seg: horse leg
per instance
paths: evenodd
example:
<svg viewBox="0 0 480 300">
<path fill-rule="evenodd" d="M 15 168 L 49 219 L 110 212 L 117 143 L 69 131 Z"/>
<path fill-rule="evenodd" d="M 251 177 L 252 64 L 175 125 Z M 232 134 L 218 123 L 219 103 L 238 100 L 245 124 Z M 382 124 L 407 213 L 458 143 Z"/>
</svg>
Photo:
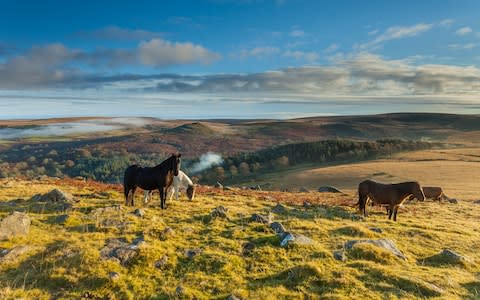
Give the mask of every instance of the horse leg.
<svg viewBox="0 0 480 300">
<path fill-rule="evenodd" d="M 134 202 L 135 194 L 136 187 L 134 187 L 131 189 L 131 193 L 130 204 L 132 206 L 134 206 Z"/>
<path fill-rule="evenodd" d="M 149 199 L 150 197 L 151 199 L 151 195 L 152 191 L 149 191 L 145 190 L 144 193 L 144 204 L 147 204 Z"/>
<path fill-rule="evenodd" d="M 125 201 L 125 205 L 128 206 L 129 204 L 129 199 L 130 191 L 125 185 L 124 189 Z"/>
<path fill-rule="evenodd" d="M 166 191 L 165 187 L 160 187 L 162 188 L 159 188 L 160 199 L 161 209 L 165 209 Z"/>
<path fill-rule="evenodd" d="M 398 208 L 400 206 L 396 206 L 394 210 L 394 214 L 393 219 L 396 223 L 397 219 L 397 217 L 396 219 Z"/>
<path fill-rule="evenodd" d="M 180 187 L 174 187 L 175 195 L 177 202 L 179 199 L 179 191 Z"/>
<path fill-rule="evenodd" d="M 393 210 L 393 208 L 391 204 L 388 209 L 388 219 L 390 220 L 392 216 Z"/>
</svg>

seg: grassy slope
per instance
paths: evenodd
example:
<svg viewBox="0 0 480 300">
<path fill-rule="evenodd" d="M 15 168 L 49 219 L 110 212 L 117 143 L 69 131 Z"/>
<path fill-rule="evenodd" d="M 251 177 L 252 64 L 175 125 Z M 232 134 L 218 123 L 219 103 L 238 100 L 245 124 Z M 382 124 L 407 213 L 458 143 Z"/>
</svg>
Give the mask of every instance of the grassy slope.
<svg viewBox="0 0 480 300">
<path fill-rule="evenodd" d="M 134 209 L 122 207 L 122 211 L 109 217 L 132 222 L 125 230 L 88 227 L 99 220 L 89 218 L 86 211 L 90 208 L 123 203 L 118 187 L 72 181 L 4 181 L 0 182 L 0 209 L 2 216 L 15 209 L 25 208 L 33 219 L 30 235 L 0 242 L 0 248 L 10 248 L 17 245 L 31 245 L 31 250 L 14 263 L 0 266 L 0 298 L 59 299 L 77 298 L 87 292 L 99 297 L 109 297 L 115 299 L 159 299 L 175 297 L 175 288 L 180 285 L 186 289 L 182 298 L 205 298 L 224 299 L 232 293 L 250 299 L 312 298 L 333 299 L 369 298 L 374 299 L 408 299 L 428 297 L 449 298 L 480 298 L 479 233 L 480 205 L 461 201 L 458 205 L 428 202 L 410 204 L 401 209 L 398 223 L 388 221 L 381 210 L 375 211 L 364 221 L 352 221 L 354 195 L 239 191 L 229 192 L 202 187 L 195 201 L 171 201 L 168 210 L 161 211 L 155 203 L 145 208 L 146 216 L 142 220 L 131 214 Z M 50 220 L 57 214 L 40 209 L 29 201 L 12 201 L 18 198 L 27 199 L 37 192 L 46 192 L 55 187 L 70 192 L 82 199 L 65 226 L 52 224 Z M 274 215 L 289 230 L 309 236 L 317 242 L 314 246 L 281 248 L 277 237 L 265 225 L 247 222 L 249 215 L 268 211 L 277 201 L 288 204 L 289 212 Z M 141 232 L 145 234 L 146 245 L 141 248 L 139 257 L 128 267 L 100 259 L 99 252 L 108 237 L 125 237 L 130 241 Z M 348 262 L 334 260 L 331 252 L 342 247 L 344 241 L 357 238 L 391 238 L 409 258 L 405 262 L 372 247 L 361 247 L 347 254 Z M 419 261 L 439 252 L 444 248 L 455 250 L 475 261 L 467 266 L 444 264 L 424 265 Z M 209 220 L 208 213 L 219 204 L 229 208 L 230 220 L 221 219 Z M 184 249 L 200 248 L 205 251 L 191 260 L 184 257 Z M 167 254 L 170 262 L 165 270 L 155 269 L 154 262 Z M 242 255 L 242 246 L 248 240 L 257 246 L 250 255 Z M 175 232 L 164 241 L 159 238 L 159 232 L 170 226 Z M 107 275 L 112 271 L 120 273 L 120 279 L 112 282 Z M 95 192 L 108 192 L 109 200 L 99 199 Z M 307 209 L 300 206 L 305 199 L 315 204 Z M 384 233 L 377 233 L 368 229 L 373 226 L 381 228 Z"/>
</svg>

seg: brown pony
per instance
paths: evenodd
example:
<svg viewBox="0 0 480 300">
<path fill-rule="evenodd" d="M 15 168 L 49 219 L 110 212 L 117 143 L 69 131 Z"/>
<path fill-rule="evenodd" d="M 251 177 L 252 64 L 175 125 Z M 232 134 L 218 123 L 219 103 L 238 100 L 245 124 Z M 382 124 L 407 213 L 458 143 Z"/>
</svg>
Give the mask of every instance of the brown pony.
<svg viewBox="0 0 480 300">
<path fill-rule="evenodd" d="M 134 206 L 134 196 L 136 188 L 139 187 L 145 190 L 159 190 L 162 210 L 166 208 L 166 203 L 167 191 L 173 183 L 174 176 L 178 176 L 180 165 L 180 160 L 181 154 L 172 154 L 169 158 L 165 160 L 160 164 L 154 167 L 141 167 L 137 165 L 131 165 L 125 170 L 124 179 L 124 193 L 126 206 Z"/>
<path fill-rule="evenodd" d="M 371 180 L 365 180 L 360 183 L 358 187 L 359 200 L 357 204 L 358 204 L 361 212 L 363 209 L 364 216 L 366 216 L 366 205 L 369 198 L 374 204 L 379 204 L 388 205 L 387 210 L 389 216 L 388 219 L 391 219 L 393 213 L 393 220 L 396 221 L 396 217 L 399 206 L 408 198 L 412 196 L 421 201 L 425 201 L 425 196 L 418 182 L 406 182 L 394 184 L 383 184 L 375 182 Z"/>
</svg>

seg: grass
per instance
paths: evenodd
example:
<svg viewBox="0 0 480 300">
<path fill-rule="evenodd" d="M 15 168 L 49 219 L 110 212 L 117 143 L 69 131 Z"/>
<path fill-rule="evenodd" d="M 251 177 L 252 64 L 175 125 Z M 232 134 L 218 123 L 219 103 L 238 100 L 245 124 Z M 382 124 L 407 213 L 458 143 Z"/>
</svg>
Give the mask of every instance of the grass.
<svg viewBox="0 0 480 300">
<path fill-rule="evenodd" d="M 370 209 L 371 215 L 365 219 L 354 217 L 358 214 L 352 206 L 356 201 L 353 196 L 343 194 L 295 193 L 244 191 L 222 191 L 207 187 L 200 188 L 194 201 L 170 201 L 168 210 L 160 210 L 157 200 L 144 207 L 138 194 L 137 205 L 145 210 L 145 218 L 140 218 L 132 214 L 134 208 L 125 208 L 119 186 L 69 180 L 20 181 L 0 180 L 0 218 L 15 210 L 26 210 L 32 218 L 30 233 L 26 236 L 0 242 L 0 249 L 26 245 L 30 248 L 13 262 L 0 264 L 0 299 L 70 299 L 85 296 L 102 299 L 225 299 L 232 294 L 245 299 L 341 299 L 364 298 L 372 299 L 461 298 L 480 298 L 479 231 L 480 205 L 461 200 L 458 205 L 436 202 L 410 203 L 400 209 L 397 222 L 388 221 L 383 209 Z M 279 247 L 280 239 L 266 225 L 248 221 L 252 213 L 265 214 L 279 202 L 287 207 L 284 213 L 273 215 L 290 231 L 306 235 L 315 241 L 314 245 Z M 54 223 L 55 217 L 62 214 L 49 206 L 39 206 L 28 199 L 35 194 L 47 192 L 54 188 L 60 188 L 80 199 L 64 225 Z M 100 251 L 109 238 L 124 238 L 129 242 L 143 234 L 146 244 L 140 247 L 138 256 L 125 267 L 116 261 L 100 259 Z M 346 240 L 389 238 L 407 256 L 407 260 L 402 260 L 372 245 L 359 244 L 346 252 L 347 262 L 334 260 L 333 251 L 340 249 Z M 434 258 L 443 248 L 449 248 L 469 258 L 470 262 L 466 266 L 432 260 L 424 263 L 425 258 Z M 120 210 L 95 217 L 90 213 L 93 209 L 110 205 L 122 205 Z M 210 211 L 221 204 L 228 209 L 228 218 L 209 218 Z M 192 258 L 185 257 L 185 249 L 198 249 L 203 251 Z M 168 263 L 161 269 L 155 267 L 155 262 L 168 255 Z M 106 226 L 104 220 L 120 222 L 123 226 Z M 121 277 L 116 280 L 109 279 L 109 272 L 117 272 Z M 304 200 L 313 204 L 308 209 L 302 206 Z M 371 227 L 382 228 L 382 233 L 372 232 Z M 246 243 L 253 244 L 248 252 L 243 251 Z M 169 234 L 162 234 L 168 226 L 174 231 Z M 179 286 L 183 288 L 181 294 L 176 293 Z"/>
</svg>

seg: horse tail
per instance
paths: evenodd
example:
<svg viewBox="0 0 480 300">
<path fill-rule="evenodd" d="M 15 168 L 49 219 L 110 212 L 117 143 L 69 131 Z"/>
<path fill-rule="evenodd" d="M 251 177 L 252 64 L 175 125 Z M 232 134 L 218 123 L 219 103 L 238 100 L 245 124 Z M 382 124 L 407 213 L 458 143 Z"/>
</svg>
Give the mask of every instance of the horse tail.
<svg viewBox="0 0 480 300">
<path fill-rule="evenodd" d="M 132 165 L 128 167 L 127 168 L 124 173 L 124 178 L 123 183 L 124 189 L 124 193 L 126 204 L 127 206 L 128 204 L 128 198 L 130 190 L 134 188 L 135 184 L 135 177 L 136 171 L 138 167 L 137 165 Z"/>
</svg>

